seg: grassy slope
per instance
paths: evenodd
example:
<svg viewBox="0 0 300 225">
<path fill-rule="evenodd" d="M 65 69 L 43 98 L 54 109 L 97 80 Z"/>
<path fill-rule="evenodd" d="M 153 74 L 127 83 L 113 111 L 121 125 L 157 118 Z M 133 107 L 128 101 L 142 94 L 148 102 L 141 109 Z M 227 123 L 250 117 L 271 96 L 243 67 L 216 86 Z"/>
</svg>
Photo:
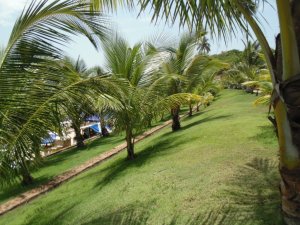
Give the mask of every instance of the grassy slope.
<svg viewBox="0 0 300 225">
<path fill-rule="evenodd" d="M 59 154 L 54 155 L 46 158 L 43 163 L 42 167 L 32 173 L 35 180 L 34 184 L 26 187 L 22 186 L 18 183 L 14 184 L 14 185 L 4 189 L 0 190 L 0 203 L 9 200 L 9 199 L 18 195 L 25 191 L 33 188 L 50 180 L 55 176 L 75 167 L 96 156 L 103 152 L 107 151 L 121 143 L 124 142 L 124 137 L 120 135 L 118 136 L 98 139 L 94 141 L 85 148 L 77 149 L 72 149 Z"/>
<path fill-rule="evenodd" d="M 208 108 L 204 112 L 184 121 L 182 130 L 172 134 L 168 128 L 136 145 L 138 156 L 134 162 L 126 161 L 123 153 L 83 174 L 42 197 L 1 217 L 0 224 L 134 224 L 264 224 L 279 224 L 279 207 L 276 140 L 266 118 L 266 108 L 255 108 L 251 104 L 255 96 L 247 95 L 239 91 L 231 91 L 225 90 L 218 101 Z"/>
</svg>

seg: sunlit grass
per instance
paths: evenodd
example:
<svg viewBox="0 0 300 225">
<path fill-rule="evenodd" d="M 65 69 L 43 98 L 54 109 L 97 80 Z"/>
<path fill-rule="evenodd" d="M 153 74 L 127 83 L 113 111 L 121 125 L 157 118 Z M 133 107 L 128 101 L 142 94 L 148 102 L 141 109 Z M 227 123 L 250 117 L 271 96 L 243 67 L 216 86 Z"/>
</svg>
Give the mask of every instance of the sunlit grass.
<svg viewBox="0 0 300 225">
<path fill-rule="evenodd" d="M 87 146 L 83 148 L 77 149 L 76 148 L 45 158 L 42 164 L 41 168 L 32 169 L 33 173 L 32 174 L 35 180 L 33 184 L 25 187 L 20 185 L 20 183 L 16 183 L 13 185 L 6 188 L 0 189 L 0 203 L 8 200 L 27 190 L 31 189 L 48 181 L 55 176 L 60 174 L 81 164 L 90 159 L 116 146 L 124 141 L 124 137 L 121 135 L 116 135 L 111 137 L 105 138 L 101 138 L 94 141 Z"/>
<path fill-rule="evenodd" d="M 267 118 L 267 107 L 253 107 L 252 102 L 255 97 L 240 91 L 233 91 L 225 90 L 214 104 L 191 118 L 186 118 L 182 124 L 183 130 L 174 133 L 168 128 L 136 145 L 137 157 L 135 161 L 127 161 L 125 152 L 84 173 L 53 191 L 7 214 L 0 218 L 0 224 L 175 224 L 249 224 L 253 225 L 280 224 L 280 212 L 278 186 L 279 178 L 277 170 L 277 144 L 275 135 Z"/>
</svg>

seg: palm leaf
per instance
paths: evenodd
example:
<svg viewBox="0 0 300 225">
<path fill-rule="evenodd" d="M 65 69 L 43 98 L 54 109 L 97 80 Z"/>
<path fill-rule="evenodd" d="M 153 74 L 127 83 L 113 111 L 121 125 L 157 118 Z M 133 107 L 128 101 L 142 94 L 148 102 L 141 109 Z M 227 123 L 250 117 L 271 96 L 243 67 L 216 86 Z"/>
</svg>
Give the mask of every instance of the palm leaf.
<svg viewBox="0 0 300 225">
<path fill-rule="evenodd" d="M 15 24 L 7 45 L 0 57 L 0 132 L 0 179 L 2 184 L 15 179 L 20 173 L 20 166 L 28 168 L 26 161 L 33 161 L 37 158 L 41 139 L 47 136 L 49 130 L 60 126 L 58 107 L 71 114 L 71 109 L 67 107 L 68 103 L 78 101 L 91 102 L 91 96 L 103 98 L 108 106 L 112 100 L 111 94 L 120 96 L 124 94 L 119 86 L 126 84 L 122 81 L 109 78 L 93 78 L 79 81 L 79 76 L 60 63 L 60 59 L 64 58 L 61 47 L 70 41 L 70 34 L 83 34 L 98 48 L 100 40 L 105 38 L 108 31 L 106 27 L 108 21 L 99 13 L 89 12 L 89 5 L 74 0 L 56 1 L 50 2 L 43 0 L 39 2 L 34 1 L 24 10 Z"/>
</svg>

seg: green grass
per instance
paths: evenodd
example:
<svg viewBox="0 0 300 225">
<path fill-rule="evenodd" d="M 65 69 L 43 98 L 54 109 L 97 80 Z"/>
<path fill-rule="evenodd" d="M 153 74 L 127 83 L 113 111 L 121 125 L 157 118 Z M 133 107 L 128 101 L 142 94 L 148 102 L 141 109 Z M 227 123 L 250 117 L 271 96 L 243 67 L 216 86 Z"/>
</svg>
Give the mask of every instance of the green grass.
<svg viewBox="0 0 300 225">
<path fill-rule="evenodd" d="M 88 160 L 106 151 L 107 151 L 121 143 L 124 142 L 124 136 L 120 135 L 117 135 L 106 138 L 101 138 L 91 142 L 89 145 L 83 148 L 76 149 L 76 148 L 45 158 L 43 162 L 41 167 L 31 172 L 35 180 L 34 184 L 25 187 L 20 185 L 20 183 L 16 183 L 9 187 L 0 190 L 0 204 L 28 190 L 38 186 L 52 179 L 53 177 L 58 175 L 83 163 Z"/>
<path fill-rule="evenodd" d="M 225 90 L 214 104 L 202 112 L 190 118 L 184 120 L 181 131 L 173 133 L 167 128 L 136 145 L 137 158 L 133 161 L 125 161 L 125 152 L 84 173 L 54 190 L 24 206 L 16 209 L 0 218 L 0 224 L 126 224 L 227 224 L 272 225 L 281 224 L 278 188 L 279 178 L 277 170 L 277 146 L 276 139 L 266 117 L 267 107 L 253 107 L 251 103 L 256 97 L 237 91 Z"/>
</svg>

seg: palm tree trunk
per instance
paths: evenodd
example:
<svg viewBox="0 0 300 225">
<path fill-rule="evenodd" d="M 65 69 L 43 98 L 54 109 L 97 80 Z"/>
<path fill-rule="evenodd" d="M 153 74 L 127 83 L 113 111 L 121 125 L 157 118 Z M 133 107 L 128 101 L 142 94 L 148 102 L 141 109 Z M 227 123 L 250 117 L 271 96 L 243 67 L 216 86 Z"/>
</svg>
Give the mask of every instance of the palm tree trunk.
<svg viewBox="0 0 300 225">
<path fill-rule="evenodd" d="M 106 125 L 103 114 L 101 114 L 100 117 L 101 133 L 103 137 L 108 137 L 109 135 L 109 133 L 106 127 Z"/>
<path fill-rule="evenodd" d="M 132 131 L 130 127 L 127 127 L 126 131 L 126 135 L 127 151 L 127 157 L 129 160 L 133 160 L 135 158 L 134 151 L 134 143 Z"/>
<path fill-rule="evenodd" d="M 150 128 L 152 127 L 152 118 L 148 118 L 150 119 L 147 119 L 147 127 Z"/>
<path fill-rule="evenodd" d="M 104 126 L 106 125 L 102 126 L 101 124 L 101 131 L 102 137 L 109 137 L 109 133 L 106 127 Z"/>
<path fill-rule="evenodd" d="M 280 26 L 280 35 L 276 40 L 276 53 L 274 58 L 272 51 L 262 31 L 249 11 L 243 5 L 236 1 L 238 8 L 249 23 L 261 45 L 265 55 L 267 64 L 271 74 L 272 82 L 276 91 L 272 97 L 275 114 L 275 119 L 274 124 L 276 125 L 280 151 L 280 166 L 281 181 L 280 190 L 281 192 L 283 217 L 287 225 L 295 225 L 300 224 L 300 133 L 300 117 L 299 104 L 300 96 L 299 92 L 300 86 L 299 78 L 300 70 L 299 50 L 300 44 L 300 28 L 299 24 L 300 20 L 299 15 L 300 10 L 299 1 L 294 0 L 290 1 L 282 0 L 277 0 L 277 4 Z"/>
<path fill-rule="evenodd" d="M 77 144 L 76 143 L 77 148 L 83 147 L 85 146 L 84 141 L 84 139 L 82 135 L 81 136 L 80 124 L 79 126 L 77 125 L 73 125 L 73 126 L 75 133 L 75 137 Z"/>
<path fill-rule="evenodd" d="M 22 162 L 20 166 L 21 166 L 20 171 L 20 173 L 22 177 L 22 185 L 26 186 L 32 184 L 34 180 L 30 173 L 26 162 Z"/>
<path fill-rule="evenodd" d="M 181 128 L 180 121 L 179 113 L 180 109 L 180 106 L 178 106 L 176 107 L 171 110 L 172 122 L 172 130 L 175 131 L 179 130 Z"/>
<path fill-rule="evenodd" d="M 278 128 L 278 135 L 280 150 L 280 166 L 281 182 L 280 189 L 282 201 L 282 209 L 285 222 L 289 225 L 293 225 L 300 224 L 300 107 L 300 80 L 299 76 L 300 70 L 300 61 L 299 57 L 300 41 L 300 32 L 299 19 L 300 6 L 299 1 L 291 1 L 291 11 L 289 7 L 289 1 L 281 0 L 277 0 L 278 10 L 281 30 L 281 34 L 277 37 L 276 50 L 276 81 L 281 90 L 277 90 L 279 97 L 273 103 L 275 111 L 277 128 Z M 290 29 L 294 24 L 294 30 Z"/>
<path fill-rule="evenodd" d="M 196 111 L 199 112 L 200 110 L 200 105 L 197 103 Z"/>
<path fill-rule="evenodd" d="M 164 113 L 161 114 L 161 119 L 159 120 L 163 121 L 164 119 Z"/>
<path fill-rule="evenodd" d="M 191 103 L 189 103 L 189 117 L 192 117 L 193 115 L 193 108 Z"/>
</svg>

